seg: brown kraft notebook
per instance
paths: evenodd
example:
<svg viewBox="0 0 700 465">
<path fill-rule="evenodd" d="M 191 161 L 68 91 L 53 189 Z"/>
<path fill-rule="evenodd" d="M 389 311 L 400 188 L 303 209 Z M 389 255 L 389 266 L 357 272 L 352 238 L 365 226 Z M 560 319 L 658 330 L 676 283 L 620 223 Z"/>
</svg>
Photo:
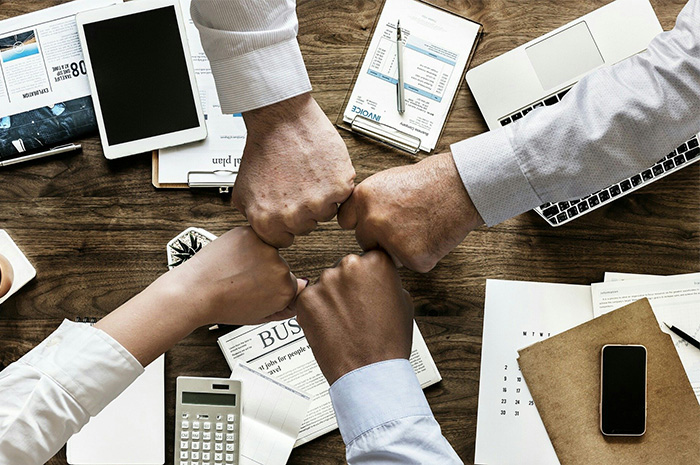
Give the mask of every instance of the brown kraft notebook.
<svg viewBox="0 0 700 465">
<path fill-rule="evenodd" d="M 577 464 L 635 464 L 673 465 L 700 463 L 700 408 L 670 336 L 662 332 L 647 299 L 643 299 L 587 322 L 558 335 L 520 350 L 518 361 L 528 387 L 559 459 L 562 465 Z M 643 344 L 647 349 L 647 431 L 642 437 L 607 437 L 602 435 L 599 426 L 600 378 L 600 354 L 604 344 Z"/>
</svg>

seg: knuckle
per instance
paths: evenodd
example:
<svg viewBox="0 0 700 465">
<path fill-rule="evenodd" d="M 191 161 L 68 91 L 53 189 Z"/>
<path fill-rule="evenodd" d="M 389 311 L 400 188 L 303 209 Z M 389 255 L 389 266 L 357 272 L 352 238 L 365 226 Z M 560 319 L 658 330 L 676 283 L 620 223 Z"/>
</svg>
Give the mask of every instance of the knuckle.
<svg viewBox="0 0 700 465">
<path fill-rule="evenodd" d="M 344 256 L 340 263 L 340 267 L 343 268 L 354 269 L 362 266 L 363 258 L 355 254 L 351 254 Z"/>
</svg>

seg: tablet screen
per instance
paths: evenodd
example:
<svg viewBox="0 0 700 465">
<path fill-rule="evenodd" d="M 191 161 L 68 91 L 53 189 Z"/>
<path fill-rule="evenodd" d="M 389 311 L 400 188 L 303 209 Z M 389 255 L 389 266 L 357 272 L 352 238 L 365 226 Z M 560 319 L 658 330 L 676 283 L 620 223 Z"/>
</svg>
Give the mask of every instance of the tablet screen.
<svg viewBox="0 0 700 465">
<path fill-rule="evenodd" d="M 171 6 L 83 25 L 107 139 L 110 146 L 199 127 L 196 103 L 194 99 L 175 10 Z"/>
</svg>

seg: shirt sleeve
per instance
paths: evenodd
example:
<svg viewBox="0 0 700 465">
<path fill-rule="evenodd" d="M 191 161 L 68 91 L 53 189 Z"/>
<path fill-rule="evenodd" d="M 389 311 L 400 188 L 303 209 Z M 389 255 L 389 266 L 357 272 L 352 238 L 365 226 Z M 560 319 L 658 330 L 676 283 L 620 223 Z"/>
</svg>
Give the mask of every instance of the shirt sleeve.
<svg viewBox="0 0 700 465">
<path fill-rule="evenodd" d="M 340 378 L 331 386 L 330 393 L 342 437 L 346 445 L 346 457 L 349 465 L 415 464 L 463 464 L 446 439 L 442 436 L 440 427 L 432 413 L 409 361 L 404 359 L 396 359 L 377 363 L 357 369 Z"/>
<path fill-rule="evenodd" d="M 66 320 L 58 329 L 38 346 L 0 373 L 0 390 L 2 397 L 0 404 L 0 463 L 18 465 L 40 465 L 49 460 L 67 441 L 74 434 L 133 382 L 144 370 L 137 360 L 117 342 L 104 332 L 89 325 L 70 322 Z"/>
<path fill-rule="evenodd" d="M 192 18 L 200 33 L 201 41 L 211 65 L 222 109 L 225 114 L 240 113 L 273 104 L 310 91 L 311 86 L 297 40 L 298 25 L 295 0 L 193 0 L 191 6 Z"/>
<path fill-rule="evenodd" d="M 700 130 L 700 0 L 691 0 L 681 12 L 673 30 L 661 34 L 652 41 L 646 51 L 607 68 L 600 69 L 586 76 L 556 105 L 537 109 L 518 122 L 455 144 L 451 148 L 456 165 L 467 191 L 486 224 L 491 226 L 544 203 L 563 201 L 582 197 L 620 181 L 651 166 Z"/>
</svg>

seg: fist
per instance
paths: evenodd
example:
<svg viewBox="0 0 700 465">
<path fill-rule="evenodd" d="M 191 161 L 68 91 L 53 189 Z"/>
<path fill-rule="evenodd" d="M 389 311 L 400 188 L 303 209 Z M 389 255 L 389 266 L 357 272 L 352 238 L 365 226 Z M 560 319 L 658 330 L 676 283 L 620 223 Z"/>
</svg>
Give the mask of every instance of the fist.
<svg viewBox="0 0 700 465">
<path fill-rule="evenodd" d="M 187 289 L 182 298 L 191 308 L 197 309 L 200 324 L 221 323 L 240 325 L 251 324 L 292 317 L 293 313 L 287 308 L 300 290 L 305 287 L 305 282 L 294 277 L 288 265 L 275 248 L 261 241 L 251 228 L 243 227 L 229 231 L 205 247 L 187 262 L 163 276 L 166 281 L 163 285 L 176 289 Z"/>
<path fill-rule="evenodd" d="M 413 321 L 413 305 L 409 294 L 403 289 L 396 269 L 391 260 L 384 252 L 372 251 L 361 257 L 354 255 L 345 256 L 335 268 L 323 271 L 317 284 L 307 287 L 299 296 L 293 306 L 297 313 L 297 321 L 301 326 L 322 372 L 330 385 L 345 374 L 358 368 L 377 362 L 400 358 L 408 359 L 411 353 Z"/>
<path fill-rule="evenodd" d="M 278 248 L 291 246 L 296 235 L 305 235 L 314 230 L 319 222 L 332 220 L 337 212 L 338 205 L 347 199 L 353 190 L 355 174 L 346 146 L 333 126 L 312 97 L 308 93 L 279 103 L 242 114 L 248 130 L 247 141 L 239 173 L 233 190 L 232 199 L 235 207 L 245 215 L 253 229 L 265 242 Z"/>
<path fill-rule="evenodd" d="M 338 217 L 338 223 L 345 229 L 355 229 L 357 241 L 364 250 L 381 248 L 391 256 L 397 266 L 403 265 L 412 270 L 422 272 L 430 271 L 437 262 L 461 242 L 471 230 L 483 223 L 465 189 L 450 153 L 444 153 L 427 158 L 414 165 L 393 168 L 371 176 L 357 186 L 349 200 L 342 205 Z"/>
</svg>

